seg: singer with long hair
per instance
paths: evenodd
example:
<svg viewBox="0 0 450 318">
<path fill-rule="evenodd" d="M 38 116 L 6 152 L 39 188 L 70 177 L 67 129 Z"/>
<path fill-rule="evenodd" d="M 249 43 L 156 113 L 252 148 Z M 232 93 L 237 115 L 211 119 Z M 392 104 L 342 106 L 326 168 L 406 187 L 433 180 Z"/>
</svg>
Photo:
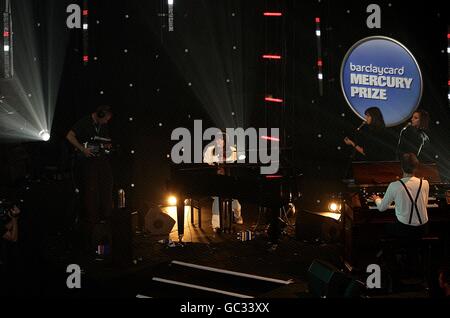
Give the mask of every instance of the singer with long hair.
<svg viewBox="0 0 450 318">
<path fill-rule="evenodd" d="M 345 137 L 344 142 L 348 145 L 353 147 L 354 151 L 354 157 L 351 159 L 362 161 L 386 161 L 394 159 L 394 142 L 393 138 L 386 128 L 384 118 L 379 108 L 377 107 L 370 107 L 365 112 L 365 120 L 361 126 L 357 130 L 354 139 L 350 139 L 349 137 Z"/>
<path fill-rule="evenodd" d="M 397 152 L 397 157 L 399 158 L 405 153 L 413 153 L 422 161 L 428 161 L 432 160 L 432 159 L 429 153 L 430 151 L 430 139 L 427 133 L 428 131 L 430 118 L 428 112 L 424 110 L 416 110 L 413 114 L 410 120 L 406 126 L 401 130 L 398 141 Z"/>
</svg>

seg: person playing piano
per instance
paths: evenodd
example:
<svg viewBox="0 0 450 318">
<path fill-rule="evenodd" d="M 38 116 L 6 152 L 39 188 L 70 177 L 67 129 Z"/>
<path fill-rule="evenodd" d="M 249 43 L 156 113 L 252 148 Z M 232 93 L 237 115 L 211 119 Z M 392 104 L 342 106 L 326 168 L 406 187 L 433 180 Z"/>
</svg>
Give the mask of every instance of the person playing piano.
<svg viewBox="0 0 450 318">
<path fill-rule="evenodd" d="M 401 156 L 400 161 L 403 172 L 403 177 L 397 181 L 390 183 L 383 198 L 373 194 L 372 198 L 376 205 L 379 211 L 383 211 L 387 210 L 391 203 L 395 201 L 395 212 L 397 221 L 394 226 L 392 235 L 403 238 L 419 238 L 425 234 L 426 230 L 426 225 L 428 221 L 427 207 L 429 192 L 429 185 L 428 181 L 415 177 L 415 172 L 419 165 L 419 161 L 414 153 L 406 153 Z"/>
<path fill-rule="evenodd" d="M 99 106 L 96 111 L 81 119 L 70 129 L 66 136 L 67 140 L 73 145 L 78 153 L 79 160 L 77 166 L 80 191 L 83 208 L 80 217 L 80 223 L 82 232 L 84 249 L 89 253 L 95 252 L 95 248 L 92 244 L 92 236 L 95 225 L 102 221 L 108 223 L 111 216 L 112 206 L 112 201 L 113 179 L 111 167 L 107 156 L 96 150 L 100 149 L 97 141 L 91 148 L 90 144 L 95 140 L 110 140 L 109 135 L 108 124 L 112 117 L 111 106 L 104 106 Z M 110 148 L 111 144 L 109 142 L 104 148 Z"/>
<path fill-rule="evenodd" d="M 430 140 L 426 132 L 428 131 L 430 117 L 429 119 L 429 113 L 424 110 L 419 110 L 414 112 L 410 121 L 406 127 L 401 131 L 398 143 L 398 152 L 397 154 L 399 158 L 403 153 L 413 153 L 422 161 L 431 161 L 431 156 L 427 153 L 429 152 Z"/>
<path fill-rule="evenodd" d="M 215 136 L 214 142 L 207 146 L 204 152 L 203 161 L 205 163 L 212 165 L 218 164 L 226 162 L 229 163 L 237 161 L 237 152 L 235 147 L 229 145 L 229 142 L 226 134 L 219 134 Z M 212 226 L 214 230 L 220 228 L 219 199 L 219 197 L 215 196 L 213 197 L 212 212 Z M 238 200 L 234 199 L 232 201 L 232 208 L 234 216 L 234 221 L 238 224 L 243 224 L 243 220 L 241 210 L 241 206 Z M 225 169 L 222 167 L 218 167 L 217 174 L 225 175 Z"/>
<path fill-rule="evenodd" d="M 357 129 L 358 133 L 354 141 L 348 137 L 345 137 L 344 142 L 348 145 L 353 147 L 356 155 L 355 159 L 362 161 L 384 161 L 393 160 L 395 155 L 394 154 L 395 147 L 393 147 L 395 142 L 387 130 L 383 116 L 379 108 L 377 107 L 370 107 L 365 112 L 365 122 Z"/>
</svg>

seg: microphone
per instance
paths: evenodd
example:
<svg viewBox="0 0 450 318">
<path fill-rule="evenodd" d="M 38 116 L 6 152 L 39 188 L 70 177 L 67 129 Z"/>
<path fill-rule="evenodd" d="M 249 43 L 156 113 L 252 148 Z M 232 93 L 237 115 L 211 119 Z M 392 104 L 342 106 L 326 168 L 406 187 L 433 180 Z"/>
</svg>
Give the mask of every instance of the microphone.
<svg viewBox="0 0 450 318">
<path fill-rule="evenodd" d="M 356 129 L 356 131 L 360 131 L 362 128 L 362 127 L 366 125 L 368 123 L 365 121 L 363 121 L 360 126 Z"/>
<path fill-rule="evenodd" d="M 403 127 L 401 131 L 403 132 L 405 130 L 410 126 L 412 125 L 411 122 L 408 122 L 407 125 L 405 125 L 404 129 Z"/>
</svg>

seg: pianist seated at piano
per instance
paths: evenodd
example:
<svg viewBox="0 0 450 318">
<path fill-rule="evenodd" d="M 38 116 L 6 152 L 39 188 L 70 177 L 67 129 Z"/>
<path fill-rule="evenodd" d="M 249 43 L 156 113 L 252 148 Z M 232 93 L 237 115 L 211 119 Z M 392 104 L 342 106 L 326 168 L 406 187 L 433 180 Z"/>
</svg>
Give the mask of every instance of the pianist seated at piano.
<svg viewBox="0 0 450 318">
<path fill-rule="evenodd" d="M 226 134 L 220 134 L 215 136 L 214 142 L 207 146 L 204 152 L 203 162 L 212 165 L 217 165 L 217 174 L 225 175 L 226 172 L 225 168 L 220 166 L 221 163 L 231 163 L 237 161 L 237 151 L 235 147 L 230 145 L 228 138 Z M 219 196 L 213 196 L 212 213 L 212 225 L 213 229 L 217 229 L 220 227 L 219 200 Z M 238 200 L 234 199 L 232 201 L 232 208 L 234 216 L 234 222 L 238 224 L 243 224 L 243 220 L 241 212 L 241 206 Z M 225 143 L 224 138 L 226 141 Z"/>
<path fill-rule="evenodd" d="M 393 201 L 395 204 L 395 212 L 397 221 L 392 229 L 387 229 L 393 237 L 417 239 L 426 234 L 426 225 L 428 221 L 427 206 L 429 194 L 429 185 L 428 181 L 415 177 L 415 172 L 419 165 L 419 161 L 414 153 L 406 153 L 401 156 L 400 161 L 403 173 L 403 177 L 397 181 L 390 183 L 383 198 L 373 194 L 372 198 L 376 205 L 379 211 L 386 211 Z"/>
</svg>

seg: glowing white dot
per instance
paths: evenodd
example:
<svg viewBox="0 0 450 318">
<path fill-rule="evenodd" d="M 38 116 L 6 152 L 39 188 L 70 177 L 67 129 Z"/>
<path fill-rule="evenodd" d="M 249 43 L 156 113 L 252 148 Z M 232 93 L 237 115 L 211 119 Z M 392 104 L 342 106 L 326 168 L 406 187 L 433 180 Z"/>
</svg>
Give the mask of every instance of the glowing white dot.
<svg viewBox="0 0 450 318">
<path fill-rule="evenodd" d="M 35 57 L 32 59 L 35 61 L 37 61 L 37 58 Z"/>
<path fill-rule="evenodd" d="M 342 149 L 341 146 L 338 146 L 337 149 L 338 150 L 340 151 Z"/>
<path fill-rule="evenodd" d="M 234 51 L 235 50 L 237 49 L 237 46 L 234 46 L 232 47 Z"/>
<path fill-rule="evenodd" d="M 440 157 L 437 155 L 436 154 L 435 159 L 438 159 Z"/>
<path fill-rule="evenodd" d="M 133 83 L 131 83 L 130 82 L 129 87 L 133 87 Z"/>
<path fill-rule="evenodd" d="M 189 51 L 187 48 L 183 51 L 186 53 L 190 52 Z"/>
<path fill-rule="evenodd" d="M 231 115 L 234 116 L 235 116 L 235 112 L 232 112 Z"/>
<path fill-rule="evenodd" d="M 229 83 L 230 83 L 231 80 L 230 79 L 226 79 L 226 82 Z"/>
<path fill-rule="evenodd" d="M 316 36 L 320 37 L 321 35 L 321 31 L 320 30 L 316 30 Z"/>
<path fill-rule="evenodd" d="M 93 59 L 96 61 L 98 60 L 98 57 L 96 56 L 95 55 Z"/>
<path fill-rule="evenodd" d="M 128 13 L 127 15 L 126 13 L 125 18 L 128 19 L 129 17 Z"/>
<path fill-rule="evenodd" d="M 103 95 L 104 93 L 104 91 L 100 91 L 100 94 Z"/>
<path fill-rule="evenodd" d="M 128 53 L 128 50 L 126 49 L 124 49 L 124 53 Z"/>
<path fill-rule="evenodd" d="M 135 186 L 135 184 L 131 184 L 131 187 L 134 188 Z"/>
<path fill-rule="evenodd" d="M 345 117 L 345 113 L 341 113 L 341 117 Z"/>
<path fill-rule="evenodd" d="M 318 138 L 322 138 L 322 134 L 318 134 L 317 136 Z"/>
<path fill-rule="evenodd" d="M 392 3 L 388 3 L 388 6 L 391 7 L 392 7 Z"/>
<path fill-rule="evenodd" d="M 436 121 L 436 125 L 439 125 L 441 123 L 438 121 Z"/>
<path fill-rule="evenodd" d="M 135 154 L 135 151 L 133 150 L 130 151 L 131 154 Z"/>
<path fill-rule="evenodd" d="M 159 57 L 159 55 L 157 53 L 155 56 L 155 59 L 158 59 Z"/>
<path fill-rule="evenodd" d="M 32 94 L 30 94 L 26 95 L 30 98 L 32 97 Z"/>
<path fill-rule="evenodd" d="M 320 204 L 322 202 L 320 200 L 316 200 L 316 203 Z"/>
<path fill-rule="evenodd" d="M 170 158 L 170 155 L 168 154 L 165 156 L 168 158 Z"/>
<path fill-rule="evenodd" d="M 7 52 L 10 50 L 10 46 L 8 45 L 4 45 L 4 51 Z"/>
<path fill-rule="evenodd" d="M 156 91 L 157 92 L 159 93 L 160 92 L 160 88 L 157 88 Z"/>
<path fill-rule="evenodd" d="M 192 86 L 192 83 L 190 82 L 189 81 L 188 86 Z"/>
<path fill-rule="evenodd" d="M 130 117 L 129 120 L 131 123 L 133 121 L 133 117 Z"/>
<path fill-rule="evenodd" d="M 345 11 L 349 14 L 350 12 L 350 10 Z"/>
<path fill-rule="evenodd" d="M 233 17 L 235 17 L 235 13 L 234 12 L 230 15 Z"/>
<path fill-rule="evenodd" d="M 318 79 L 321 80 L 323 80 L 323 74 L 321 73 L 318 74 Z"/>
<path fill-rule="evenodd" d="M 88 24 L 84 23 L 86 24 L 83 24 L 83 30 L 87 30 L 88 28 Z"/>
<path fill-rule="evenodd" d="M 40 27 L 42 25 L 39 23 L 37 23 L 37 27 Z"/>
<path fill-rule="evenodd" d="M 189 115 L 188 113 L 188 119 L 192 118 L 191 117 L 190 113 Z"/>
<path fill-rule="evenodd" d="M 161 127 L 164 125 L 161 123 L 158 124 L 160 128 Z"/>
<path fill-rule="evenodd" d="M 100 21 L 98 20 L 96 20 L 96 24 L 100 24 Z"/>
</svg>

